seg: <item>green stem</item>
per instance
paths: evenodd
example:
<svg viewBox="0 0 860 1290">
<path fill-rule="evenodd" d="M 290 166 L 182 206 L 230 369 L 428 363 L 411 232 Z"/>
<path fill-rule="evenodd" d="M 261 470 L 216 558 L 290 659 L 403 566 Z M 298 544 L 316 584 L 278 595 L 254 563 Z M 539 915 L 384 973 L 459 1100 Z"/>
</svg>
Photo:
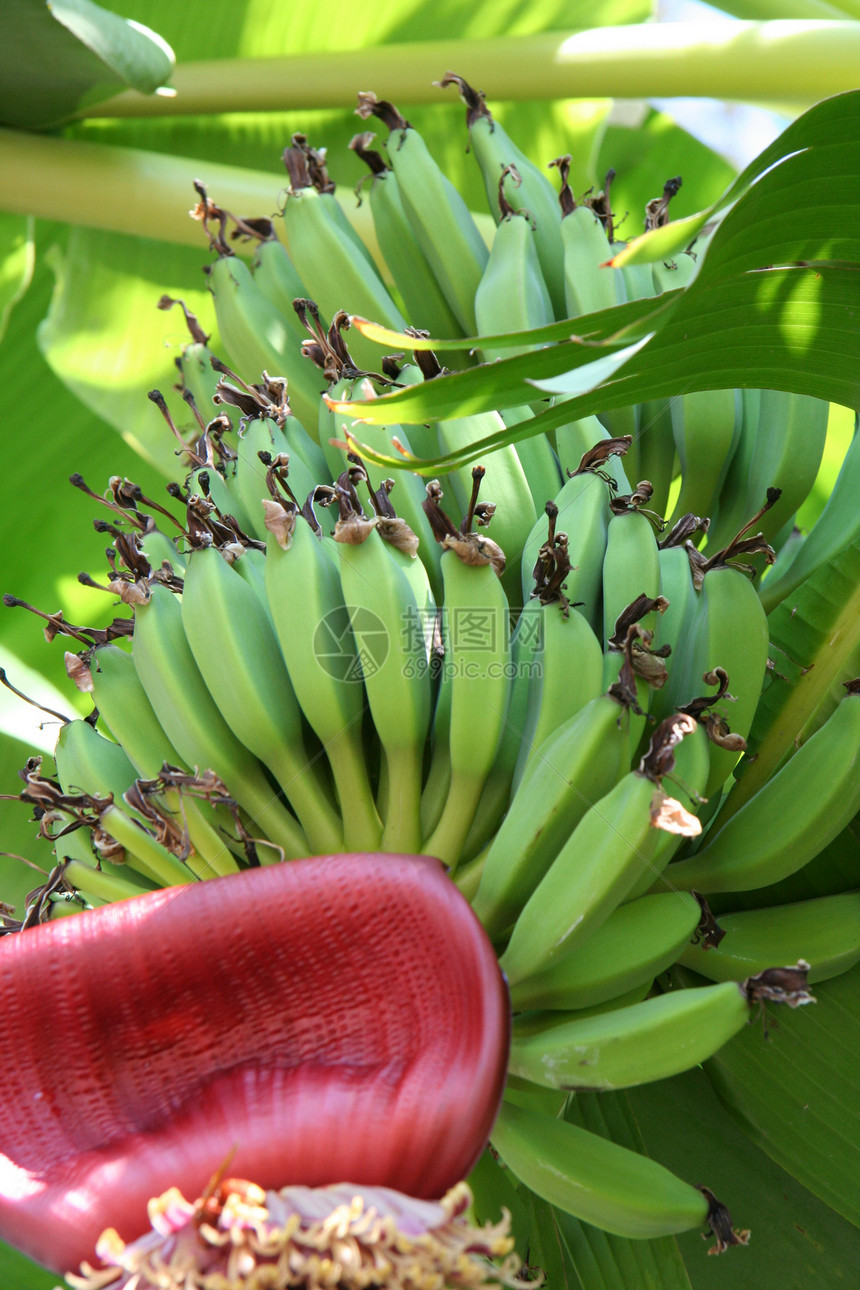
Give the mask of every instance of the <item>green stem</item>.
<svg viewBox="0 0 860 1290">
<path fill-rule="evenodd" d="M 400 105 L 444 101 L 433 85 L 447 67 L 465 68 L 479 85 L 503 87 L 505 100 L 698 96 L 741 100 L 772 100 L 808 104 L 838 91 L 856 88 L 856 70 L 860 56 L 860 28 L 851 20 L 831 21 L 839 12 L 818 0 L 823 20 L 792 19 L 776 23 L 708 21 L 643 24 L 475 40 L 444 40 L 264 59 L 203 60 L 178 66 L 173 77 L 176 97 L 148 96 L 131 90 L 82 112 L 87 117 L 135 117 L 348 107 L 353 87 L 375 87 Z"/>
<path fill-rule="evenodd" d="M 336 739 L 324 745 L 332 771 L 344 826 L 344 845 L 347 851 L 375 851 L 379 846 L 382 833 L 382 824 L 376 809 L 367 769 L 359 726 L 347 727 Z"/>
<path fill-rule="evenodd" d="M 109 806 L 101 816 L 101 827 L 125 849 L 128 856 L 127 863 L 133 868 L 139 868 L 146 876 L 165 886 L 185 884 L 195 881 L 194 876 L 187 867 L 158 842 L 129 816 L 115 806 Z"/>
<path fill-rule="evenodd" d="M 383 754 L 386 760 L 387 784 L 385 825 L 382 837 L 381 850 L 409 854 L 417 853 L 421 846 L 420 806 L 423 765 L 423 749 L 410 746 L 389 751 L 383 747 Z"/>
<path fill-rule="evenodd" d="M 139 896 L 144 894 L 145 889 L 113 873 L 91 867 L 80 861 L 72 859 L 66 862 L 64 873 L 69 882 L 87 898 L 94 897 L 107 903 Z"/>
<path fill-rule="evenodd" d="M 202 227 L 187 214 L 197 200 L 191 182 L 198 177 L 218 204 L 240 215 L 249 211 L 270 211 L 276 185 L 271 174 L 241 167 L 135 149 L 0 129 L 0 169 L 4 177 L 0 210 L 200 248 L 203 243 Z M 368 202 L 357 208 L 353 200 L 344 206 L 359 233 L 373 247 L 372 225 Z"/>
</svg>

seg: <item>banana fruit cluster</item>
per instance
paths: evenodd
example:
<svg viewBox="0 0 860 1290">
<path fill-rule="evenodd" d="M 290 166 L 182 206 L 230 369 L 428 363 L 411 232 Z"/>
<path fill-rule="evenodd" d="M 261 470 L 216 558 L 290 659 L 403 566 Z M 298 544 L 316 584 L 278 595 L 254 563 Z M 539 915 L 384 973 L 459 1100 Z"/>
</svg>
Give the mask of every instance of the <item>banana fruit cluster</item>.
<svg viewBox="0 0 860 1290">
<path fill-rule="evenodd" d="M 164 508 L 125 479 L 111 479 L 99 528 L 112 539 L 105 589 L 124 606 L 109 628 L 89 629 L 48 614 L 48 634 L 70 637 L 69 676 L 94 702 L 93 716 L 63 725 L 51 774 L 32 759 L 21 798 L 34 805 L 58 865 L 20 921 L 3 916 L 8 932 L 48 917 L 73 895 L 90 905 L 310 854 L 386 851 L 440 856 L 496 946 L 515 1008 L 509 1091 L 492 1143 L 514 1175 L 538 1196 L 620 1236 L 652 1237 L 707 1223 L 721 1248 L 741 1240 L 712 1195 L 556 1113 L 572 1089 L 621 1089 L 697 1066 L 740 1030 L 761 1001 L 810 1002 L 806 982 L 844 971 L 860 958 L 856 892 L 758 912 L 732 908 L 735 894 L 764 889 L 810 864 L 860 810 L 860 683 L 851 677 L 815 733 L 734 813 L 735 774 L 770 674 L 766 588 L 802 567 L 804 546 L 779 570 L 795 513 L 812 487 L 825 441 L 827 405 L 774 391 L 714 391 L 592 416 L 512 446 L 502 433 L 532 415 L 523 407 L 364 434 L 428 457 L 501 433 L 500 448 L 429 484 L 404 470 L 393 480 L 348 449 L 338 398 L 433 379 L 441 369 L 432 353 L 388 355 L 349 328 L 349 314 L 451 338 L 473 336 L 482 362 L 497 356 L 480 338 L 528 329 L 683 285 L 695 274 L 698 246 L 651 271 L 604 268 L 616 244 L 608 187 L 575 199 L 566 156 L 557 159 L 561 193 L 509 138 L 468 83 L 449 73 L 467 106 L 469 138 L 496 225 L 490 245 L 461 197 L 395 106 L 362 92 L 357 112 L 388 129 L 385 155 L 365 131 L 351 145 L 370 168 L 366 187 L 381 263 L 367 252 L 335 196 L 322 153 L 297 134 L 283 155 L 290 182 L 280 220 L 229 217 L 200 189 L 199 215 L 215 253 L 208 279 L 224 355 L 213 356 L 197 319 L 178 365 L 189 423 L 175 427 L 157 391 L 151 396 L 172 427 L 187 473 Z M 664 973 L 678 961 L 702 974 L 701 986 L 675 989 Z M 665 222 L 676 179 L 646 213 L 651 224 Z M 251 266 L 233 252 L 233 234 L 256 243 Z"/>
</svg>

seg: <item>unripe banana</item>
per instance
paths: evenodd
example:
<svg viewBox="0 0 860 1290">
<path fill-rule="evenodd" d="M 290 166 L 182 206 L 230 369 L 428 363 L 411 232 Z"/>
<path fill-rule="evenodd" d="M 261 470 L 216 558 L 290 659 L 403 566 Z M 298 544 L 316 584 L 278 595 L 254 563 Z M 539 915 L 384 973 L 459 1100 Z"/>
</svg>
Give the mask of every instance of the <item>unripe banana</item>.
<svg viewBox="0 0 860 1290">
<path fill-rule="evenodd" d="M 860 693 L 851 688 L 825 723 L 755 795 L 745 803 L 695 856 L 671 866 L 664 880 L 680 890 L 699 890 L 706 894 L 748 890 L 768 885 L 798 870 L 836 837 L 860 808 Z"/>
<path fill-rule="evenodd" d="M 572 1010 L 602 1005 L 643 984 L 650 986 L 656 976 L 670 966 L 688 947 L 703 914 L 699 903 L 691 893 L 662 892 L 630 901 L 616 908 L 576 954 L 562 960 L 546 971 L 527 978 L 512 990 L 512 1004 L 515 1012 L 541 1009 Z M 698 951 L 700 958 L 712 952 Z"/>
<path fill-rule="evenodd" d="M 370 131 L 353 137 L 349 145 L 370 168 L 370 205 L 376 237 L 384 259 L 402 299 L 411 324 L 438 338 L 455 338 L 465 333 L 451 308 L 420 245 L 404 208 L 396 175 L 386 164 L 380 154 L 369 147 L 375 136 Z"/>
<path fill-rule="evenodd" d="M 636 508 L 625 512 L 613 514 L 608 524 L 606 548 L 602 570 L 603 638 L 605 650 L 616 635 L 618 620 L 630 604 L 643 594 L 651 601 L 656 601 L 661 594 L 660 563 L 654 528 L 650 519 Z M 607 685 L 617 679 L 618 665 L 622 656 L 616 652 L 607 654 Z M 649 631 L 656 628 L 657 615 L 653 610 L 642 623 Z"/>
<path fill-rule="evenodd" d="M 528 330 L 547 325 L 553 321 L 553 308 L 538 258 L 532 218 L 527 212 L 520 213 L 510 203 L 504 191 L 504 181 L 509 175 L 514 185 L 519 179 L 518 172 L 511 167 L 503 171 L 497 182 L 497 202 L 501 217 L 494 236 L 488 260 L 476 292 L 475 310 L 478 335 L 491 335 L 511 331 Z M 530 346 L 504 351 L 484 348 L 483 353 L 486 361 L 527 352 Z"/>
<path fill-rule="evenodd" d="M 629 753 L 628 713 L 620 703 L 608 695 L 601 695 L 585 706 L 539 747 L 487 852 L 479 889 L 472 903 L 476 913 L 492 937 L 499 938 L 515 919 L 592 803 L 605 797 L 627 769 Z"/>
<path fill-rule="evenodd" d="M 500 961 L 512 986 L 568 956 L 595 931 L 627 896 L 651 860 L 663 831 L 692 836 L 701 830 L 697 819 L 686 814 L 676 800 L 669 797 L 661 785 L 661 778 L 672 773 L 676 744 L 696 728 L 691 718 L 678 715 L 666 721 L 654 732 L 648 752 L 636 770 L 626 773 L 610 791 L 590 807 L 560 851 L 517 918 L 507 947 Z"/>
<path fill-rule="evenodd" d="M 493 1145 L 509 1168 L 532 1191 L 555 1206 L 607 1231 L 632 1239 L 649 1239 L 702 1226 L 708 1218 L 709 1202 L 701 1190 L 687 1184 L 654 1161 L 555 1116 L 517 1106 L 506 1098 L 492 1134 Z"/>
<path fill-rule="evenodd" d="M 377 99 L 374 93 L 362 92 L 359 97 L 358 115 L 365 119 L 376 115 L 390 130 L 387 148 L 390 162 L 398 181 L 402 203 L 420 245 L 450 306 L 466 335 L 474 335 L 476 330 L 474 303 L 475 294 L 488 258 L 487 247 L 463 199 L 432 158 L 423 140 L 391 103 Z"/>
<path fill-rule="evenodd" d="M 570 559 L 572 567 L 566 581 L 566 596 L 579 608 L 595 632 L 602 632 L 602 571 L 609 514 L 607 483 L 600 475 L 590 470 L 570 477 L 554 499 L 558 512 L 555 531 L 567 533 Z M 530 597 L 534 582 L 534 570 L 540 549 L 546 539 L 546 521 L 543 515 L 532 526 L 522 550 L 521 565 L 522 594 L 525 600 Z"/>
<path fill-rule="evenodd" d="M 514 446 L 508 445 L 490 453 L 481 461 L 486 473 L 482 491 L 483 500 L 496 506 L 491 528 L 492 539 L 504 552 L 506 562 L 503 584 L 510 598 L 518 602 L 519 589 L 517 571 L 524 546 L 536 519 L 535 508 L 527 477 Z M 462 418 L 450 419 L 437 423 L 439 450 L 444 453 L 455 451 L 505 428 L 499 413 L 491 412 Z M 472 466 L 459 467 L 449 475 L 446 480 L 463 514 L 468 508 L 472 482 Z"/>
<path fill-rule="evenodd" d="M 721 667 L 728 675 L 730 693 L 734 700 L 725 710 L 732 733 L 746 739 L 760 698 L 766 673 L 769 643 L 767 621 L 754 587 L 744 574 L 727 564 L 714 566 L 706 572 L 683 655 L 681 688 L 677 693 L 684 703 L 700 692 L 702 675 Z M 710 798 L 727 779 L 741 755 L 740 751 L 714 746 L 711 750 L 711 770 L 703 794 Z"/>
<path fill-rule="evenodd" d="M 275 777 L 306 833 L 312 853 L 335 852 L 343 848 L 343 831 L 338 817 L 327 802 L 324 782 L 305 750 L 300 708 L 288 675 L 268 611 L 254 591 L 214 547 L 191 552 L 182 593 L 182 622 L 194 659 L 214 701 L 231 730 Z"/>
<path fill-rule="evenodd" d="M 162 845 L 137 816 L 129 811 L 124 800 L 125 791 L 135 782 L 133 768 L 123 751 L 99 734 L 86 722 L 79 720 L 65 723 L 61 728 L 55 752 L 57 775 L 65 793 L 98 795 L 106 798 L 106 804 L 99 810 L 98 827 L 121 845 L 125 852 L 124 861 L 131 875 L 137 870 L 144 878 L 162 885 L 186 884 L 195 880 L 193 871 Z"/>
<path fill-rule="evenodd" d="M 165 587 L 154 585 L 147 603 L 136 606 L 133 655 L 137 672 L 156 715 L 167 736 L 188 766 L 212 769 L 251 818 L 253 828 L 262 832 L 290 858 L 308 853 L 307 841 L 298 823 L 277 798 L 256 758 L 242 745 L 219 712 L 199 672 L 185 636 L 179 599 Z"/>
<path fill-rule="evenodd" d="M 509 1072 L 546 1087 L 565 1088 L 618 1089 L 667 1078 L 701 1064 L 749 1022 L 752 1008 L 743 987 L 737 981 L 728 981 L 692 989 L 677 989 L 632 1005 L 583 1018 L 557 1019 L 554 1015 L 514 1019 Z"/>
<path fill-rule="evenodd" d="M 766 540 L 771 541 L 807 498 L 816 478 L 825 444 L 830 404 L 810 396 L 775 390 L 763 390 L 760 395 L 757 432 L 744 481 L 744 489 L 736 495 L 735 505 L 727 498 L 721 502 L 715 522 L 709 534 L 709 550 L 714 550 L 730 539 L 748 516 L 756 510 L 770 487 L 782 490 L 779 498 L 760 519 L 759 526 Z"/>
<path fill-rule="evenodd" d="M 713 981 L 736 980 L 760 972 L 774 962 L 789 963 L 801 958 L 810 964 L 808 976 L 810 983 L 829 979 L 850 969 L 860 960 L 860 892 L 846 892 L 789 904 L 720 915 L 719 922 L 724 935 L 718 946 L 711 948 L 690 944 L 680 953 L 679 960 L 682 965 Z"/>
<path fill-rule="evenodd" d="M 258 381 L 263 371 L 287 378 L 290 404 L 293 413 L 312 435 L 316 425 L 319 396 L 319 382 L 312 364 L 302 357 L 299 338 L 276 307 L 264 296 L 246 264 L 233 255 L 221 255 L 209 268 L 208 285 L 213 297 L 220 336 L 232 364 L 248 382 Z"/>
<path fill-rule="evenodd" d="M 445 652 L 443 666 L 451 671 L 449 752 L 451 771 L 449 791 L 439 822 L 424 842 L 423 850 L 442 859 L 453 872 L 456 868 L 486 780 L 492 768 L 502 736 L 511 688 L 509 607 L 496 568 L 482 549 L 485 541 L 477 534 L 465 533 L 460 541 L 451 541 L 441 560 L 445 594 L 442 610 L 442 630 Z"/>
<path fill-rule="evenodd" d="M 293 299 L 306 298 L 309 294 L 286 248 L 273 231 L 271 237 L 261 240 L 255 251 L 252 263 L 253 278 L 262 292 L 281 314 L 301 343 L 305 338 L 304 330 L 293 308 Z"/>
<path fill-rule="evenodd" d="M 338 544 L 341 585 L 363 669 L 368 704 L 385 759 L 387 806 L 381 849 L 408 853 L 420 850 L 420 805 L 424 749 L 432 717 L 430 680 L 421 615 L 424 607 L 418 605 L 413 588 L 393 552 L 377 531 L 376 522 L 364 519 L 359 510 L 342 511 L 334 536 Z"/>
<path fill-rule="evenodd" d="M 513 988 L 527 977 L 542 972 L 571 953 L 594 931 L 626 896 L 656 842 L 656 831 L 652 825 L 652 802 L 655 791 L 655 783 L 637 770 L 626 773 L 611 790 L 588 809 L 517 917 L 511 937 L 500 963 Z"/>
<path fill-rule="evenodd" d="M 291 261 L 298 266 L 311 295 L 330 322 L 340 310 L 361 315 L 401 332 L 407 323 L 369 260 L 344 238 L 342 223 L 333 216 L 330 204 L 337 200 L 331 194 L 329 202 L 312 184 L 302 149 L 294 145 L 283 154 L 291 180 L 284 209 L 284 224 Z M 372 371 L 380 353 L 373 343 L 357 334 L 352 343 L 356 359 L 367 370 Z"/>
<path fill-rule="evenodd" d="M 564 275 L 564 249 L 560 234 L 561 215 L 556 194 L 548 178 L 516 145 L 486 107 L 484 94 L 471 88 L 464 79 L 449 71 L 437 84 L 442 88 L 455 84 L 466 107 L 470 146 L 481 169 L 487 194 L 489 208 L 495 219 L 500 219 L 497 203 L 501 170 L 515 166 L 521 181 L 518 185 L 508 185 L 506 197 L 514 211 L 528 214 L 534 224 L 534 238 L 541 270 L 552 301 L 552 307 L 557 318 L 565 318 Z"/>
<path fill-rule="evenodd" d="M 790 565 L 779 575 L 775 569 L 763 582 L 760 594 L 763 605 L 768 613 L 820 567 L 834 558 L 839 551 L 860 536 L 860 508 L 855 504 L 860 491 L 860 433 L 855 432 L 844 457 L 837 479 L 822 511 Z"/>
<path fill-rule="evenodd" d="M 361 731 L 366 699 L 349 613 L 344 603 L 337 563 L 325 545 L 332 540 L 316 534 L 303 514 L 294 514 L 290 534 L 281 543 L 272 525 L 265 562 L 265 580 L 273 623 L 294 692 L 309 723 L 325 749 L 331 767 L 343 821 L 346 847 L 353 850 L 376 849 L 383 829 L 375 807 L 364 754 Z"/>
<path fill-rule="evenodd" d="M 523 748 L 519 758 L 515 783 L 519 783 L 527 768 L 549 737 L 603 690 L 603 655 L 600 643 L 585 618 L 575 608 L 564 612 L 559 601 L 542 606 L 541 644 L 535 658 L 537 666 L 531 680 L 528 704 L 529 715 L 525 725 Z"/>
</svg>

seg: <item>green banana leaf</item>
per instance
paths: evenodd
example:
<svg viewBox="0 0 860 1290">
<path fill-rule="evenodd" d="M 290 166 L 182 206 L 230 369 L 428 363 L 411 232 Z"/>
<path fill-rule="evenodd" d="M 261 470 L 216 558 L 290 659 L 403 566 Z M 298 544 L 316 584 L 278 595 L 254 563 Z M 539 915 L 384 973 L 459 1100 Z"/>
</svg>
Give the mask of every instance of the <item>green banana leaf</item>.
<svg viewBox="0 0 860 1290">
<path fill-rule="evenodd" d="M 172 50 L 154 32 L 138 23 L 131 23 L 89 0 L 7 0 L 0 11 L 0 43 L 5 55 L 0 76 L 0 124 L 31 129 L 53 128 L 80 110 L 89 108 L 128 87 L 149 95 L 168 82 L 173 66 Z"/>
<path fill-rule="evenodd" d="M 676 1237 L 694 1290 L 771 1290 L 841 1290 L 855 1282 L 860 1237 L 857 1228 L 813 1194 L 754 1144 L 716 1095 L 702 1069 L 628 1091 L 627 1097 L 648 1151 L 673 1171 L 710 1187 L 730 1209 L 735 1226 L 751 1230 L 749 1246 L 729 1250 L 718 1258 L 708 1258 L 698 1233 L 686 1233 Z M 740 1038 L 762 1041 L 760 1026 L 754 1024 Z M 820 1004 L 803 1010 L 806 1021 Z"/>
<path fill-rule="evenodd" d="M 4 336 L 14 306 L 26 291 L 32 279 L 34 263 L 33 221 L 31 217 L 2 213 L 0 217 L 0 342 Z"/>
<path fill-rule="evenodd" d="M 707 1075 L 722 1102 L 756 1145 L 831 1208 L 855 1225 L 860 1227 L 860 1196 L 856 1185 L 860 1170 L 860 1125 L 857 1114 L 860 1064 L 860 1033 L 856 1024 L 860 1009 L 860 970 L 856 967 L 838 977 L 815 985 L 816 1004 L 800 1012 L 779 1012 L 778 1020 L 774 1017 L 769 1041 L 763 1041 L 760 1027 L 753 1023 L 706 1063 Z M 696 974 L 685 974 L 685 980 L 699 982 Z"/>
</svg>

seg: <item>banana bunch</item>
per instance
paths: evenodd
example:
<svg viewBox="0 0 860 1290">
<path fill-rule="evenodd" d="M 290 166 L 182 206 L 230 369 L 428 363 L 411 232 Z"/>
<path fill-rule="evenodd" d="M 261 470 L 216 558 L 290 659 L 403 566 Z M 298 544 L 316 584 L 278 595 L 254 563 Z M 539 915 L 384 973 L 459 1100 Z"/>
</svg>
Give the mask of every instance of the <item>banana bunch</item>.
<svg viewBox="0 0 860 1290">
<path fill-rule="evenodd" d="M 476 337 L 470 362 L 498 356 L 483 340 L 671 288 L 695 275 L 695 249 L 644 277 L 603 267 L 616 245 L 607 184 L 577 203 L 569 184 L 569 158 L 558 158 L 562 195 L 493 120 L 481 95 L 451 72 L 439 84 L 459 88 L 496 228 L 488 239 L 414 130 L 393 105 L 362 92 L 358 112 L 388 128 L 385 156 L 365 131 L 351 145 L 368 167 L 369 204 L 384 265 L 366 251 L 338 203 L 322 154 L 297 133 L 283 155 L 290 182 L 280 220 L 230 217 L 199 187 L 198 215 L 215 253 L 208 279 L 225 356 L 214 356 L 196 318 L 178 366 L 190 421 L 176 427 L 157 391 L 150 395 L 176 437 L 185 472 L 167 508 L 117 477 L 102 496 L 75 482 L 108 509 L 108 575 L 97 587 L 123 606 L 108 628 L 87 628 L 47 614 L 46 634 L 69 638 L 68 676 L 94 702 L 91 716 L 63 723 L 52 771 L 28 762 L 21 799 L 33 806 L 57 864 L 21 921 L 3 914 L 3 931 L 59 915 L 73 896 L 91 907 L 153 889 L 318 853 L 388 851 L 441 857 L 494 944 L 509 984 L 514 1012 L 509 1088 L 492 1144 L 522 1187 L 587 1222 L 635 1239 L 708 1225 L 720 1250 L 743 1240 L 714 1196 L 578 1123 L 571 1098 L 558 1119 L 559 1089 L 620 1089 L 698 1066 L 732 1038 L 763 1002 L 809 1003 L 807 983 L 845 970 L 858 959 L 855 894 L 794 905 L 778 925 L 732 906 L 734 894 L 766 888 L 811 863 L 860 810 L 860 683 L 854 679 L 818 728 L 737 811 L 731 798 L 770 668 L 765 577 L 815 476 L 827 426 L 825 406 L 769 392 L 714 392 L 573 421 L 428 483 L 405 469 L 392 478 L 357 454 L 339 401 L 437 377 L 443 369 L 430 353 L 387 355 L 350 329 L 350 315 L 363 314 L 396 330 Z M 428 425 L 363 430 L 372 446 L 422 455 L 460 448 L 530 418 L 531 407 L 503 408 Z M 678 961 L 700 973 L 702 985 L 680 989 L 665 974 Z M 236 255 L 228 228 L 255 245 L 251 267 Z M 647 214 L 663 223 L 676 179 Z"/>
</svg>

